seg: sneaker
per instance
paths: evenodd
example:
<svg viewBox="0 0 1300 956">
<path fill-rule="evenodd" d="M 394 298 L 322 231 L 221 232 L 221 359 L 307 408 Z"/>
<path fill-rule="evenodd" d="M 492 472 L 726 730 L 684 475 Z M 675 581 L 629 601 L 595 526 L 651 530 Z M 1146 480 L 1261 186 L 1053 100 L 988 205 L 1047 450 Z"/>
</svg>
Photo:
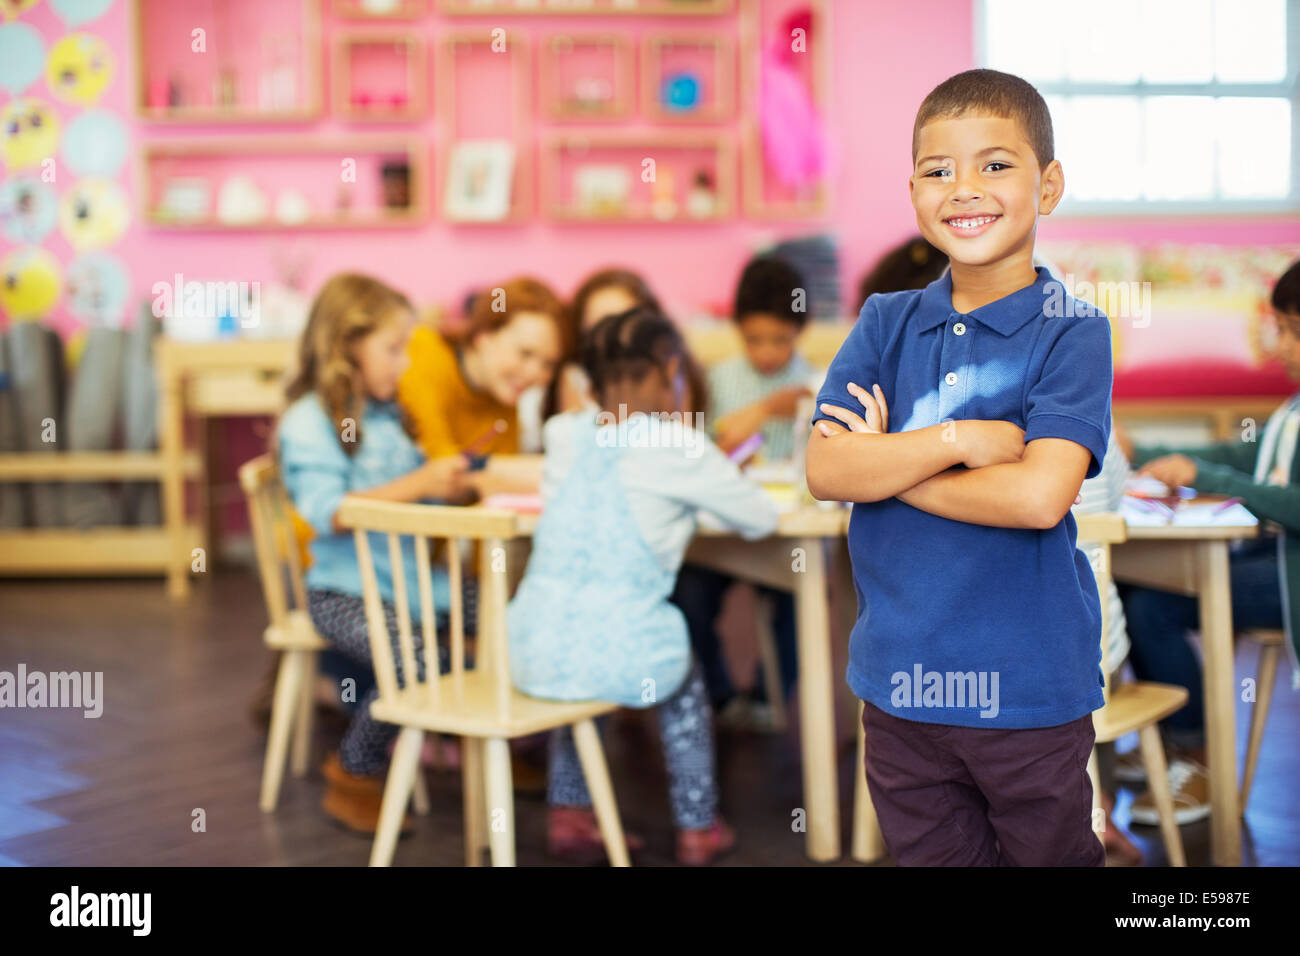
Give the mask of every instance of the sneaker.
<svg viewBox="0 0 1300 956">
<path fill-rule="evenodd" d="M 698 866 L 710 864 L 733 848 L 736 841 L 735 831 L 724 822 L 721 817 L 715 817 L 713 824 L 709 828 L 677 830 L 676 860 L 680 865 Z"/>
<path fill-rule="evenodd" d="M 373 837 L 378 827 L 385 783 L 384 775 L 355 775 L 343 769 L 337 751 L 330 755 L 322 769 L 326 782 L 326 790 L 322 802 L 322 808 L 329 817 L 353 833 Z M 401 831 L 404 835 L 411 830 L 411 821 L 408 813 L 403 819 Z"/>
<path fill-rule="evenodd" d="M 724 705 L 715 709 L 714 718 L 714 723 L 717 728 L 728 730 L 745 730 L 750 726 L 749 719 L 750 701 L 743 695 L 737 694 Z"/>
<path fill-rule="evenodd" d="M 555 806 L 548 808 L 548 853 L 555 858 L 570 862 L 595 865 L 607 862 L 608 856 L 594 810 L 588 807 Z M 625 830 L 624 839 L 629 854 L 644 848 L 644 841 L 640 836 Z"/>
<path fill-rule="evenodd" d="M 1142 760 L 1140 749 L 1136 747 L 1131 750 L 1117 754 L 1114 769 L 1115 778 L 1120 782 L 1141 784 L 1146 782 L 1146 773 L 1144 764 Z"/>
<path fill-rule="evenodd" d="M 1172 761 L 1168 769 L 1169 784 L 1173 800 L 1175 820 L 1180 825 L 1198 821 L 1210 815 L 1208 770 L 1204 765 L 1192 760 L 1180 758 Z M 1150 789 L 1134 801 L 1130 810 L 1131 821 L 1135 824 L 1155 826 L 1159 824 L 1159 815 Z"/>
</svg>

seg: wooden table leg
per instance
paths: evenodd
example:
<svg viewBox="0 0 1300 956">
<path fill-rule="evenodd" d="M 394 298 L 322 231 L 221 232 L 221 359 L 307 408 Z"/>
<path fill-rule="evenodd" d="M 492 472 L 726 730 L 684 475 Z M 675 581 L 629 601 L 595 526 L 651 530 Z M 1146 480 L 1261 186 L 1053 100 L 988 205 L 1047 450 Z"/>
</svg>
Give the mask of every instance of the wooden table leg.
<svg viewBox="0 0 1300 956">
<path fill-rule="evenodd" d="M 1225 540 L 1205 540 L 1196 543 L 1200 617 L 1204 662 L 1203 680 L 1206 706 L 1205 716 L 1211 805 L 1211 841 L 1212 861 L 1219 866 L 1241 866 L 1240 816 L 1237 777 L 1233 640 L 1228 545 Z"/>
<path fill-rule="evenodd" d="M 797 621 L 803 779 L 807 816 L 807 849 L 810 859 L 821 862 L 837 860 L 841 855 L 840 826 L 835 758 L 834 701 L 824 540 L 820 538 L 791 538 L 791 545 L 803 551 L 801 556 L 791 555 L 791 561 L 802 560 L 803 571 L 794 573 Z"/>
<path fill-rule="evenodd" d="M 161 488 L 163 519 L 168 536 L 167 593 L 174 602 L 181 603 L 188 599 L 190 582 L 188 577 L 191 559 L 187 549 L 185 507 L 183 406 L 179 373 L 167 358 L 164 346 L 160 351 L 157 369 L 159 384 L 159 440 L 164 466 Z"/>
</svg>

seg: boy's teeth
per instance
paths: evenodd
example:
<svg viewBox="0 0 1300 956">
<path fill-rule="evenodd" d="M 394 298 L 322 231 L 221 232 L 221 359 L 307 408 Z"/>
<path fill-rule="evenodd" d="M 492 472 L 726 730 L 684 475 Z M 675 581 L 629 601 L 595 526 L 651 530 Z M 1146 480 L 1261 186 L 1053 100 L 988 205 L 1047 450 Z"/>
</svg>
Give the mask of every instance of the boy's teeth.
<svg viewBox="0 0 1300 956">
<path fill-rule="evenodd" d="M 949 223 L 959 228 L 972 229 L 977 228 L 989 222 L 993 221 L 995 217 L 989 216 L 984 217 L 967 218 L 957 219 L 949 219 Z"/>
</svg>

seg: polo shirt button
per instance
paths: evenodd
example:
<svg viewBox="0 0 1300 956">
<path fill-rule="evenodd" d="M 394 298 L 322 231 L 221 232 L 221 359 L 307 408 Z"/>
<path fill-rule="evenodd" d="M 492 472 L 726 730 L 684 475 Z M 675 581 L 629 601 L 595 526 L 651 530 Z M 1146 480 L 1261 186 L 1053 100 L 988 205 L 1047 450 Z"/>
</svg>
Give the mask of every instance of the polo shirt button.
<svg viewBox="0 0 1300 956">
<path fill-rule="evenodd" d="M 957 335 L 964 335 L 966 328 L 964 324 L 959 322 L 953 328 L 954 333 Z"/>
<path fill-rule="evenodd" d="M 949 372 L 945 377 L 945 382 L 950 386 L 955 385 L 957 381 L 957 375 L 953 372 Z"/>
</svg>

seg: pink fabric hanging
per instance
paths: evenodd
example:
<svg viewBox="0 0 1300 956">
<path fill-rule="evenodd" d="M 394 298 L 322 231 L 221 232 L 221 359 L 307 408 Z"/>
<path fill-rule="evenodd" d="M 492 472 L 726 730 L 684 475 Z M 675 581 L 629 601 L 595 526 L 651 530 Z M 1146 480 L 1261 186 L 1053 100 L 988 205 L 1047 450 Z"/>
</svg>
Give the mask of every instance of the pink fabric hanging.
<svg viewBox="0 0 1300 956">
<path fill-rule="evenodd" d="M 799 71 L 797 58 L 808 54 L 793 52 L 791 40 L 794 29 L 803 29 L 806 43 L 811 43 L 812 17 L 810 8 L 804 7 L 793 11 L 782 24 L 782 30 L 763 54 L 760 66 L 760 129 L 766 163 L 778 182 L 788 188 L 798 190 L 813 186 L 827 175 L 830 164 L 830 151 L 825 129 L 817 113 L 810 88 Z"/>
</svg>

